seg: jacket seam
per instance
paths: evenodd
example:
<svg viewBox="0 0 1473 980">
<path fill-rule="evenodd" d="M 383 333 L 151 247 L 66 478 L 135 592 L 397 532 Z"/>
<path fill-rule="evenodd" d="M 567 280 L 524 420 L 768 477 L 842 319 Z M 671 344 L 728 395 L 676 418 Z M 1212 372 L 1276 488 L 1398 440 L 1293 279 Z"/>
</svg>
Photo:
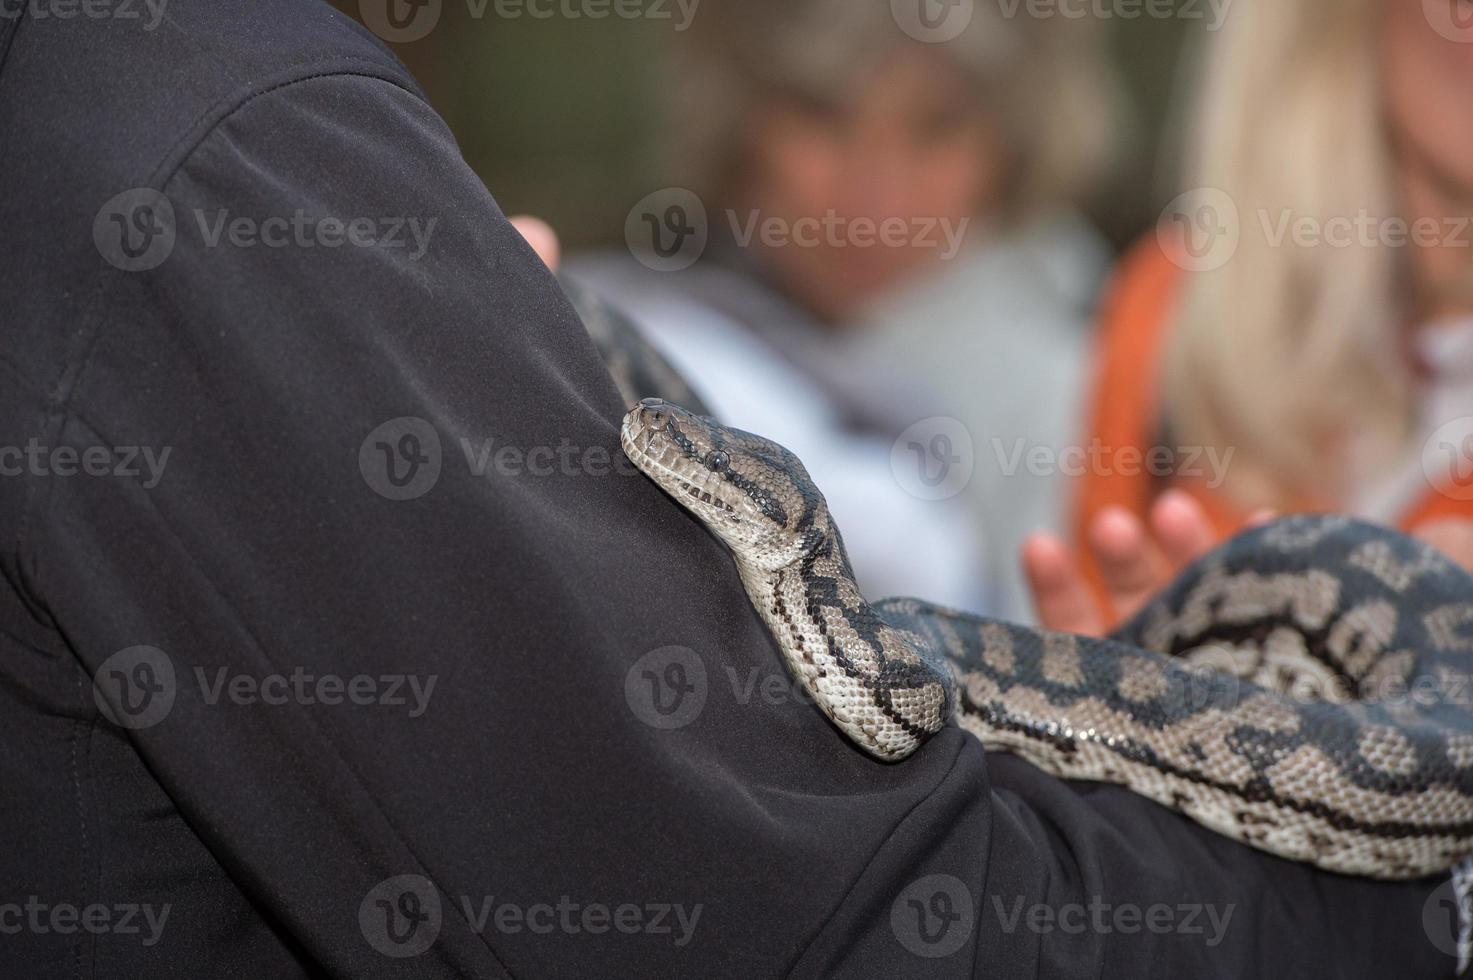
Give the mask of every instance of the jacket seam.
<svg viewBox="0 0 1473 980">
<path fill-rule="evenodd" d="M 422 92 L 394 72 L 380 66 L 378 71 L 323 68 L 303 74 L 300 65 L 276 74 L 273 80 L 238 90 L 216 101 L 186 126 L 182 135 L 165 150 L 146 184 L 162 193 L 165 186 L 172 180 L 209 136 L 230 118 L 257 99 L 303 82 L 327 78 L 367 78 L 390 83 L 426 105 Z M 82 345 L 63 360 L 54 394 L 44 385 L 38 431 L 43 438 L 54 429 L 59 433 L 72 416 L 71 402 L 82 382 L 102 328 L 101 298 L 116 277 L 104 275 L 93 288 L 93 306 L 86 312 Z M 39 577 L 32 546 L 35 518 L 45 507 L 49 498 L 49 486 L 31 484 L 15 529 L 15 558 L 24 580 L 35 582 Z M 355 56 L 345 56 L 338 61 L 374 63 Z"/>
</svg>

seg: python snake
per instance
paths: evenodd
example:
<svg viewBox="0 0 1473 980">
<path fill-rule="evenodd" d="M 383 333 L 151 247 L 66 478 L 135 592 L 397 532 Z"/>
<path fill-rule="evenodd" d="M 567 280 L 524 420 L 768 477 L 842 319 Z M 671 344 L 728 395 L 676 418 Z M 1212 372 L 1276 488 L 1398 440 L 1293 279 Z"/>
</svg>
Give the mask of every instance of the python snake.
<svg viewBox="0 0 1473 980">
<path fill-rule="evenodd" d="M 953 720 L 992 750 L 1009 751 L 1062 778 L 1116 783 L 1249 846 L 1341 873 L 1380 878 L 1417 878 L 1445 870 L 1473 852 L 1473 577 L 1418 541 L 1341 517 L 1291 518 L 1247 532 L 1188 569 L 1129 623 L 1104 641 L 1041 631 L 905 600 L 865 602 L 824 499 L 792 452 L 652 397 L 626 415 L 620 441 L 633 463 L 700 520 L 731 550 L 746 590 L 796 679 L 854 744 L 882 761 L 902 761 Z"/>
</svg>

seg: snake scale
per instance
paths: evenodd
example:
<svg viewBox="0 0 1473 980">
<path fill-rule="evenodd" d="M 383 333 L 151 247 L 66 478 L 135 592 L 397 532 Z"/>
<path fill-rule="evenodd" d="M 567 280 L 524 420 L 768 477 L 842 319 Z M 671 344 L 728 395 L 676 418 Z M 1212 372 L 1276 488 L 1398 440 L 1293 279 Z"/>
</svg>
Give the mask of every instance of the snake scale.
<svg viewBox="0 0 1473 980">
<path fill-rule="evenodd" d="M 652 397 L 629 412 L 622 425 L 621 444 L 635 465 L 708 527 L 733 552 L 743 584 L 797 680 L 852 743 L 880 760 L 902 761 L 948 724 L 959 724 L 992 750 L 1009 751 L 1062 778 L 1116 783 L 1249 846 L 1338 872 L 1380 878 L 1417 878 L 1445 870 L 1473 852 L 1473 577 L 1413 539 L 1341 517 L 1294 517 L 1244 533 L 1186 571 L 1134 619 L 1105 640 L 1045 632 L 898 598 L 868 604 L 856 586 L 839 531 L 799 459 L 780 446 Z"/>
</svg>

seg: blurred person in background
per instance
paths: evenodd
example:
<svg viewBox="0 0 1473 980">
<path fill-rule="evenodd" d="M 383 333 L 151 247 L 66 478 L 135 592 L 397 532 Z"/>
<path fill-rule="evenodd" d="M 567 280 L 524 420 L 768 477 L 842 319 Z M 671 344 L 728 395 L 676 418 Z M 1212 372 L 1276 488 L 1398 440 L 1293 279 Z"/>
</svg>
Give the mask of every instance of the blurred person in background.
<svg viewBox="0 0 1473 980">
<path fill-rule="evenodd" d="M 1066 19 L 1010 18 L 984 4 L 957 38 L 933 45 L 908 35 L 884 0 L 708 0 L 675 53 L 674 180 L 695 192 L 707 212 L 711 241 L 699 263 L 677 272 L 654 271 L 627 254 L 575 258 L 568 268 L 624 306 L 726 423 L 763 433 L 799 453 L 843 524 L 858 576 L 870 594 L 923 594 L 952 605 L 1024 619 L 1029 599 L 1015 557 L 1026 531 L 1059 524 L 1061 500 L 1051 475 L 1002 471 L 1016 444 L 1056 446 L 1073 436 L 1090 304 L 1107 262 L 1103 244 L 1069 206 L 1101 169 L 1110 137 L 1111 84 L 1086 25 Z M 940 444 L 923 424 L 917 457 L 896 436 L 933 415 L 955 419 L 965 432 Z M 900 233 L 887 242 L 869 240 L 887 222 Z M 976 462 L 972 478 L 947 472 Z"/>
<path fill-rule="evenodd" d="M 1466 482 L 1473 451 L 1473 118 L 1473 5 L 1465 0 L 1304 0 L 1298 3 L 1240 0 L 1216 36 L 1196 109 L 1188 186 L 1203 189 L 1124 261 L 1105 313 L 1087 439 L 1105 452 L 1078 489 L 1075 550 L 1048 536 L 1029 543 L 1025 557 L 1046 625 L 1096 633 L 1130 612 L 1179 568 L 1263 510 L 1344 512 L 1409 530 L 1473 567 L 1473 487 Z M 1124 471 L 1122 450 L 1141 454 L 1165 446 L 1177 463 L 1170 477 Z"/>
</svg>

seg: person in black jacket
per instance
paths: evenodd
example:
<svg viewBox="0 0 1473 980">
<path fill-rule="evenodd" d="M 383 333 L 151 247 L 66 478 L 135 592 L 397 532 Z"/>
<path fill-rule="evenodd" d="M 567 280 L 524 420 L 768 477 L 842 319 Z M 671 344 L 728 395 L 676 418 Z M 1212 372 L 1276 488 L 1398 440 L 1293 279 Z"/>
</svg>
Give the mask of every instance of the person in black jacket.
<svg viewBox="0 0 1473 980">
<path fill-rule="evenodd" d="M 850 747 L 792 687 L 721 546 L 620 459 L 616 429 L 625 407 L 552 277 L 502 215 L 413 81 L 373 35 L 316 0 L 172 0 L 152 28 L 106 3 L 70 8 L 40 0 L 0 19 L 0 707 L 0 975 L 8 977 L 769 977 L 1435 977 L 1453 974 L 1448 881 L 1387 884 L 1341 878 L 1252 852 L 1116 788 L 1066 785 L 951 728 L 902 765 L 880 765 Z"/>
</svg>

